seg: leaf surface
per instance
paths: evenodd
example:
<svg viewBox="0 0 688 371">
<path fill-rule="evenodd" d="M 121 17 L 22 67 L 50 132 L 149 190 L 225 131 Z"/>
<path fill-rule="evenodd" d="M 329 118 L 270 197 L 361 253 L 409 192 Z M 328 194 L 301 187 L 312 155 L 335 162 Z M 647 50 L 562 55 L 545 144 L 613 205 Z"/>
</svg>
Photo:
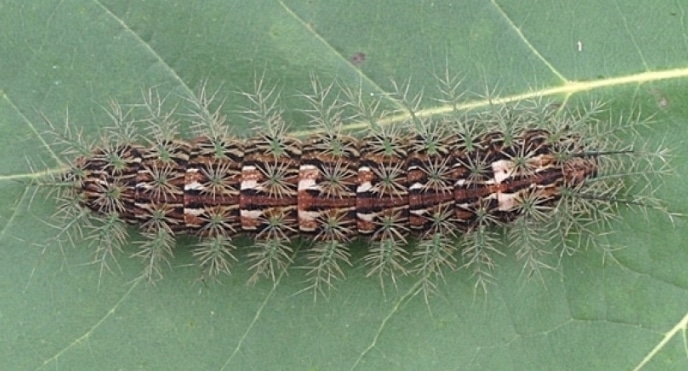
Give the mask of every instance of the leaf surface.
<svg viewBox="0 0 688 371">
<path fill-rule="evenodd" d="M 685 189 L 688 152 L 688 83 L 686 6 L 677 1 L 659 0 L 650 5 L 639 0 L 603 4 L 598 1 L 477 0 L 461 1 L 159 1 L 5 1 L 0 3 L 0 235 L 0 358 L 7 369 L 628 369 L 685 369 L 688 365 L 686 330 L 688 326 L 688 225 L 680 217 L 674 226 L 660 213 L 644 217 L 625 207 L 605 238 L 610 245 L 622 248 L 607 256 L 591 249 L 563 259 L 561 270 L 544 272 L 542 282 L 521 278 L 521 266 L 511 254 L 498 259 L 494 285 L 485 296 L 475 293 L 469 272 L 449 273 L 438 294 L 427 303 L 412 294 L 414 279 L 402 279 L 398 287 L 382 292 L 376 279 L 366 279 L 364 270 L 355 266 L 329 299 L 313 302 L 311 295 L 293 295 L 302 288 L 303 274 L 294 270 L 275 286 L 268 282 L 246 286 L 247 273 L 238 272 L 221 285 L 194 283 L 198 273 L 188 251 L 179 251 L 165 279 L 153 286 L 130 283 L 142 269 L 138 261 L 121 257 L 116 273 L 101 279 L 88 249 L 45 245 L 58 231 L 50 225 L 55 204 L 35 195 L 28 182 L 44 169 L 58 169 L 60 156 L 49 143 L 42 114 L 59 124 L 68 115 L 70 124 L 94 140 L 108 121 L 103 107 L 113 97 L 124 103 L 140 101 L 142 89 L 153 87 L 174 97 L 196 91 L 205 79 L 222 94 L 253 90 L 256 80 L 272 81 L 281 89 L 293 131 L 307 129 L 296 95 L 309 89 L 312 75 L 325 84 L 335 79 L 381 97 L 393 91 L 393 82 L 411 81 L 412 93 L 437 98 L 437 76 L 447 68 L 462 75 L 468 101 L 487 103 L 478 96 L 494 88 L 503 96 L 518 98 L 533 92 L 574 105 L 594 99 L 606 101 L 613 113 L 628 113 L 638 104 L 656 123 L 642 135 L 649 143 L 673 149 L 675 174 L 664 179 L 658 194 L 676 213 L 688 213 Z M 250 128 L 237 119 L 236 133 L 248 134 Z M 442 105 L 427 98 L 424 109 L 442 109 Z"/>
</svg>

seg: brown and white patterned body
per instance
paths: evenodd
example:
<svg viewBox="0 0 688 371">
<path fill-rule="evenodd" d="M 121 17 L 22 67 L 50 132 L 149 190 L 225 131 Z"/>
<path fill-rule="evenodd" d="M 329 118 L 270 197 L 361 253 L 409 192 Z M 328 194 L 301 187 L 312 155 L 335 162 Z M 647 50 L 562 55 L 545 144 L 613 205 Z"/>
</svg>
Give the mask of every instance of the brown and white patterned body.
<svg viewBox="0 0 688 371">
<path fill-rule="evenodd" d="M 95 150 L 92 156 L 80 158 L 75 165 L 85 173 L 81 185 L 82 204 L 98 213 L 118 213 L 123 220 L 146 229 L 164 228 L 174 233 L 188 233 L 201 236 L 248 234 L 258 239 L 289 239 L 297 235 L 306 235 L 317 241 L 348 241 L 361 235 L 376 240 L 394 239 L 403 240 L 410 234 L 423 237 L 426 233 L 468 231 L 487 215 L 494 224 L 508 223 L 522 215 L 521 205 L 526 201 L 549 205 L 559 198 L 563 187 L 576 187 L 597 174 L 597 159 L 593 156 L 585 157 L 574 136 L 560 136 L 556 139 L 546 130 L 530 129 L 507 140 L 503 133 L 493 132 L 470 139 L 470 147 L 464 138 L 449 135 L 441 138 L 435 151 L 429 151 L 420 137 L 397 137 L 375 134 L 360 140 L 344 135 L 314 137 L 302 142 L 293 138 L 261 136 L 243 141 L 231 138 L 219 142 L 203 136 L 190 141 L 171 140 L 149 148 L 136 145 L 125 145 L 117 148 L 118 166 L 112 166 L 111 153 Z M 114 192 L 118 202 L 107 201 Z"/>
</svg>

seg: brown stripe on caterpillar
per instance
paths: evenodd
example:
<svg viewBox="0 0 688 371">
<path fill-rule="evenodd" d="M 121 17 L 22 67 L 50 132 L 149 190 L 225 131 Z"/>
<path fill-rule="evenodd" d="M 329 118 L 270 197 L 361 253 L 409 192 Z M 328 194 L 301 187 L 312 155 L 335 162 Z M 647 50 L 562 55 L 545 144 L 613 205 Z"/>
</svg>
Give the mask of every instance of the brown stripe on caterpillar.
<svg viewBox="0 0 688 371">
<path fill-rule="evenodd" d="M 287 240 L 295 235 L 298 230 L 297 202 L 299 173 L 299 164 L 301 152 L 300 144 L 295 138 L 280 138 L 270 135 L 249 139 L 246 143 L 241 172 L 241 181 L 239 205 L 242 230 L 255 233 L 257 239 L 276 239 Z"/>
<path fill-rule="evenodd" d="M 328 136 L 322 135 L 307 140 L 303 145 L 299 171 L 298 200 L 298 209 L 299 231 L 306 234 L 311 234 L 315 236 L 315 241 L 349 241 L 357 236 L 356 197 L 356 189 L 358 185 L 359 158 L 358 141 L 352 137 L 341 135 Z"/>
<path fill-rule="evenodd" d="M 405 242 L 404 236 L 408 233 L 408 182 L 406 172 L 407 145 L 405 137 L 396 137 L 388 133 L 382 132 L 368 136 L 361 140 L 359 147 L 360 151 L 356 197 L 357 226 L 359 234 L 370 237 L 374 240 L 390 239 Z"/>
<path fill-rule="evenodd" d="M 180 140 L 163 140 L 162 142 L 148 149 L 141 150 L 141 161 L 138 166 L 135 189 L 135 200 L 134 207 L 131 212 L 142 229 L 154 231 L 164 229 L 172 233 L 179 233 L 187 230 L 185 223 L 185 176 L 191 148 L 190 143 Z"/>
<path fill-rule="evenodd" d="M 455 135 L 449 135 L 436 124 L 429 122 L 422 122 L 421 131 L 410 139 L 406 164 L 407 170 L 409 193 L 408 199 L 409 207 L 409 226 L 416 234 L 437 233 L 442 231 L 446 232 L 446 228 L 441 228 L 444 222 L 451 224 L 457 221 L 444 212 L 454 209 L 454 180 L 463 175 L 461 171 L 456 172 L 451 168 L 457 152 L 462 151 L 459 137 Z M 438 226 L 437 221 L 441 222 Z"/>
<path fill-rule="evenodd" d="M 242 141 L 204 136 L 191 141 L 191 150 L 185 176 L 184 194 L 185 199 L 184 222 L 191 233 L 205 237 L 226 234 L 237 234 L 241 231 L 240 210 L 240 190 L 242 178 L 241 170 L 244 153 Z"/>
<path fill-rule="evenodd" d="M 134 222 L 134 207 L 136 195 L 135 189 L 138 172 L 142 157 L 140 152 L 144 148 L 136 145 L 119 145 L 111 149 L 96 148 L 89 157 L 78 157 L 69 172 L 78 183 L 76 185 L 81 193 L 81 201 L 84 206 L 101 214 L 115 213 L 121 216 L 125 221 Z"/>
</svg>

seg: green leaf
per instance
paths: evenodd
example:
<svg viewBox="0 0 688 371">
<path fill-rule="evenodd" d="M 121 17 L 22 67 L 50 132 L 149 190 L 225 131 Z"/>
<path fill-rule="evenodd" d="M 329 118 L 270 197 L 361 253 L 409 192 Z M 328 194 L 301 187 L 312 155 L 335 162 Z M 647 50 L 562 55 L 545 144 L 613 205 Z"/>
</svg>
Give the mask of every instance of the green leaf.
<svg viewBox="0 0 688 371">
<path fill-rule="evenodd" d="M 0 251 L 0 358 L 5 369 L 602 369 L 685 369 L 688 365 L 688 259 L 686 219 L 677 218 L 674 227 L 663 214 L 651 213 L 647 218 L 623 207 L 621 220 L 612 224 L 608 244 L 624 248 L 605 256 L 593 249 L 563 259 L 560 271 L 544 273 L 542 282 L 524 280 L 513 254 L 498 259 L 494 286 L 484 295 L 476 295 L 467 271 L 448 274 L 439 294 L 427 303 L 412 294 L 413 278 L 383 292 L 375 279 L 366 279 L 362 268 L 355 267 L 328 300 L 314 302 L 310 294 L 293 295 L 302 288 L 303 273 L 293 270 L 274 287 L 268 282 L 246 286 L 247 273 L 238 272 L 221 285 L 194 283 L 198 273 L 187 250 L 179 249 L 166 278 L 154 286 L 130 283 L 140 272 L 140 262 L 122 257 L 114 274 L 102 278 L 83 243 L 61 248 L 47 243 L 58 231 L 51 223 L 56 204 L 41 197 L 28 183 L 42 171 L 59 169 L 58 154 L 48 143 L 46 117 L 56 124 L 69 115 L 69 125 L 93 140 L 108 122 L 104 107 L 114 97 L 123 103 L 140 102 L 142 91 L 151 87 L 175 97 L 197 90 L 205 79 L 222 94 L 251 90 L 261 78 L 280 87 L 294 132 L 306 127 L 297 94 L 309 90 L 311 75 L 326 84 L 334 79 L 381 96 L 392 91 L 393 82 L 411 81 L 413 95 L 422 91 L 427 98 L 437 97 L 437 79 L 447 68 L 462 75 L 467 101 L 485 102 L 478 95 L 493 87 L 503 96 L 517 98 L 533 92 L 576 105 L 595 98 L 609 102 L 613 114 L 626 114 L 638 105 L 657 122 L 642 136 L 652 145 L 664 144 L 673 150 L 675 174 L 665 178 L 657 194 L 677 213 L 688 213 L 686 192 L 688 147 L 688 76 L 685 5 L 681 1 L 625 2 L 516 0 L 404 1 L 132 1 L 30 1 L 8 0 L 0 2 Z M 442 109 L 439 103 L 426 99 L 424 109 Z M 236 127 L 237 133 L 248 134 L 247 127 Z M 238 114 L 227 111 L 234 123 Z"/>
</svg>

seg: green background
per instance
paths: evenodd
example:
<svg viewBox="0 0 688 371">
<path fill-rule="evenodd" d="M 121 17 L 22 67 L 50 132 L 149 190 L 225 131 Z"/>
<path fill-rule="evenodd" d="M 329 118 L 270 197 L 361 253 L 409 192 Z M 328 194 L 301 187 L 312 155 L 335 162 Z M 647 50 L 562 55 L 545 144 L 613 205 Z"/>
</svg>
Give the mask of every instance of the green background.
<svg viewBox="0 0 688 371">
<path fill-rule="evenodd" d="M 252 90 L 257 75 L 281 86 L 294 131 L 305 126 L 297 111 L 300 103 L 290 97 L 309 88 L 311 74 L 326 83 L 335 77 L 347 85 L 363 81 L 365 90 L 378 95 L 392 91 L 392 81 L 412 81 L 412 93 L 423 91 L 426 98 L 438 97 L 435 77 L 447 68 L 463 76 L 467 99 L 484 104 L 477 95 L 490 86 L 508 97 L 535 91 L 572 104 L 597 97 L 609 102 L 613 112 L 626 112 L 638 105 L 657 122 L 641 135 L 652 145 L 663 143 L 673 150 L 675 174 L 664 179 L 658 194 L 677 213 L 687 213 L 688 135 L 688 6 L 677 0 L 601 2 L 597 0 L 311 1 L 40 1 L 0 0 L 0 353 L 0 369 L 305 369 L 310 370 L 375 369 L 632 369 L 667 370 L 688 368 L 688 252 L 686 220 L 678 219 L 674 227 L 662 214 L 641 215 L 622 206 L 622 218 L 610 226 L 616 233 L 601 240 L 621 249 L 606 257 L 592 249 L 563 260 L 560 270 L 544 272 L 543 281 L 524 281 L 512 254 L 497 259 L 496 283 L 486 295 L 475 295 L 469 272 L 452 272 L 428 304 L 409 293 L 414 279 L 402 279 L 398 287 L 382 292 L 376 279 L 365 279 L 359 264 L 347 271 L 348 277 L 328 299 L 315 302 L 310 294 L 294 295 L 303 285 L 303 272 L 292 271 L 274 287 L 269 281 L 247 287 L 245 268 L 219 285 L 194 283 L 198 273 L 182 243 L 167 277 L 156 285 L 130 284 L 142 268 L 137 260 L 120 258 L 120 270 L 99 280 L 98 267 L 89 264 L 91 252 L 83 248 L 59 247 L 45 243 L 58 232 L 50 225 L 55 203 L 36 196 L 27 183 L 36 175 L 30 164 L 41 170 L 58 167 L 40 112 L 59 123 L 69 109 L 70 123 L 92 139 L 108 120 L 102 108 L 112 97 L 124 102 L 140 101 L 142 89 L 154 86 L 166 93 L 183 94 L 197 90 L 203 80 L 227 93 Z M 366 55 L 362 64 L 351 61 L 358 52 Z M 235 132 L 247 134 L 248 128 L 238 125 Z M 439 107 L 428 98 L 425 108 Z"/>
</svg>

